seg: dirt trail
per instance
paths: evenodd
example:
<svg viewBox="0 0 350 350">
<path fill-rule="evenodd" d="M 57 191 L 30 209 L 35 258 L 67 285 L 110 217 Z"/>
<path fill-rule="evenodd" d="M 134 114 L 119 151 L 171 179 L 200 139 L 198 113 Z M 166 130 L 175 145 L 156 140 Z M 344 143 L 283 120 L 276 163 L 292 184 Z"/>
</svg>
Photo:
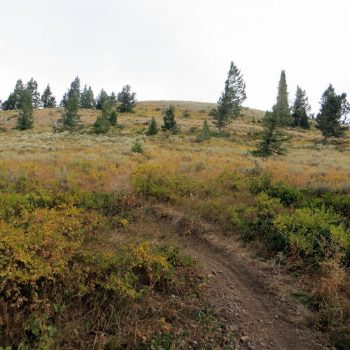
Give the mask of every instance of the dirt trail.
<svg viewBox="0 0 350 350">
<path fill-rule="evenodd" d="M 216 311 L 218 316 L 226 322 L 239 336 L 240 340 L 237 349 L 284 349 L 289 350 L 320 349 L 331 349 L 323 335 L 303 325 L 303 318 L 296 305 L 276 292 L 276 286 L 272 285 L 271 269 L 267 268 L 266 264 L 246 256 L 239 245 L 227 249 L 227 244 L 222 244 L 210 225 L 192 222 L 181 213 L 165 206 L 157 206 L 155 211 L 159 219 L 175 227 L 180 237 L 176 239 L 180 244 L 184 245 L 187 252 L 199 261 L 210 280 L 206 293 L 207 299 Z"/>
</svg>

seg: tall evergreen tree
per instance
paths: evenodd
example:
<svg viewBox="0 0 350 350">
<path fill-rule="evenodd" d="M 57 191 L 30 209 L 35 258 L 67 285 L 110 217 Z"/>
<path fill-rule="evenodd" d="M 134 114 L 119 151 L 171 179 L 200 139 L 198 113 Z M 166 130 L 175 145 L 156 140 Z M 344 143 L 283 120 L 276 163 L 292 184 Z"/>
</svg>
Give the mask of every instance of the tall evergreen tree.
<svg viewBox="0 0 350 350">
<path fill-rule="evenodd" d="M 261 141 L 259 141 L 257 145 L 257 149 L 252 152 L 253 156 L 263 157 L 267 157 L 275 154 L 278 155 L 284 154 L 287 150 L 283 147 L 283 143 L 287 140 L 286 134 L 285 136 L 279 129 L 279 124 L 274 114 L 270 112 L 266 112 L 265 116 L 263 120 L 264 128 L 261 134 Z"/>
<path fill-rule="evenodd" d="M 345 124 L 347 115 L 350 110 L 350 106 L 346 98 L 346 94 L 337 95 L 332 85 L 330 84 L 323 94 L 321 100 L 321 108 L 316 118 L 316 126 L 322 133 L 326 141 L 327 137 L 339 137 L 343 136 L 345 132 L 348 128 Z"/>
<path fill-rule="evenodd" d="M 32 96 L 33 109 L 34 108 L 36 109 L 40 107 L 41 103 L 41 97 L 39 92 L 38 91 L 38 85 L 37 81 L 32 78 L 28 81 L 26 85 L 26 89 L 31 92 Z"/>
<path fill-rule="evenodd" d="M 96 99 L 96 109 L 102 110 L 103 106 L 110 100 L 109 96 L 105 90 L 103 89 L 102 89 Z"/>
<path fill-rule="evenodd" d="M 72 98 L 74 94 L 74 98 L 77 99 L 78 103 L 78 109 L 80 106 L 80 80 L 78 76 L 77 76 L 71 84 L 70 88 L 68 92 L 69 93 L 65 93 L 60 104 L 62 107 L 66 107 L 68 103 L 69 98 Z"/>
<path fill-rule="evenodd" d="M 131 93 L 131 88 L 129 85 L 125 85 L 120 93 L 119 92 L 117 97 L 118 105 L 118 112 L 123 113 L 132 113 L 136 104 L 136 93 L 132 92 Z"/>
<path fill-rule="evenodd" d="M 50 86 L 48 84 L 43 93 L 41 97 L 41 101 L 43 106 L 43 108 L 55 108 L 56 106 L 56 100 L 52 93 Z"/>
<path fill-rule="evenodd" d="M 79 125 L 80 121 L 80 117 L 78 114 L 80 99 L 80 81 L 78 77 L 71 83 L 70 89 L 65 95 L 64 107 L 64 111 L 62 117 L 59 121 L 61 125 L 60 130 L 69 130 L 73 129 Z"/>
<path fill-rule="evenodd" d="M 164 123 L 162 127 L 165 130 L 170 130 L 174 132 L 176 132 L 178 131 L 178 127 L 175 118 L 175 109 L 174 105 L 170 105 L 169 107 L 164 110 L 163 115 L 163 119 Z"/>
<path fill-rule="evenodd" d="M 153 117 L 146 133 L 147 136 L 150 136 L 158 134 L 158 129 L 156 121 L 154 117 Z"/>
<path fill-rule="evenodd" d="M 232 61 L 230 67 L 227 78 L 225 82 L 225 86 L 221 96 L 218 102 L 218 106 L 210 111 L 209 115 L 213 118 L 215 124 L 220 131 L 226 127 L 231 121 L 239 116 L 242 108 L 242 104 L 246 98 L 246 94 L 245 90 L 246 86 L 242 75 L 240 70 L 236 66 Z"/>
<path fill-rule="evenodd" d="M 86 109 L 91 109 L 95 108 L 95 101 L 93 92 L 91 86 L 87 87 L 87 85 L 85 85 L 83 91 L 81 92 L 80 101 L 81 108 Z"/>
<path fill-rule="evenodd" d="M 292 124 L 292 120 L 290 115 L 290 111 L 288 99 L 288 93 L 286 79 L 286 75 L 284 70 L 281 71 L 281 72 L 279 84 L 278 88 L 278 92 L 276 104 L 273 107 L 273 114 L 277 121 L 280 126 L 288 126 Z"/>
<path fill-rule="evenodd" d="M 17 121 L 16 129 L 25 130 L 32 128 L 33 124 L 33 109 L 32 92 L 30 89 L 26 89 L 22 92 L 21 96 L 21 100 L 20 102 L 21 108 Z"/>
<path fill-rule="evenodd" d="M 298 86 L 297 85 L 297 89 L 294 103 L 292 109 L 292 120 L 293 118 L 292 126 L 296 127 L 300 127 L 305 129 L 309 129 L 310 128 L 309 117 L 308 115 L 311 109 L 308 103 L 308 98 L 307 98 L 305 90 L 303 90 Z"/>
<path fill-rule="evenodd" d="M 22 95 L 25 89 L 23 83 L 21 79 L 18 79 L 16 83 L 14 90 L 9 96 L 7 100 L 3 102 L 2 107 L 3 110 L 13 110 L 20 109 L 21 107 Z"/>
</svg>

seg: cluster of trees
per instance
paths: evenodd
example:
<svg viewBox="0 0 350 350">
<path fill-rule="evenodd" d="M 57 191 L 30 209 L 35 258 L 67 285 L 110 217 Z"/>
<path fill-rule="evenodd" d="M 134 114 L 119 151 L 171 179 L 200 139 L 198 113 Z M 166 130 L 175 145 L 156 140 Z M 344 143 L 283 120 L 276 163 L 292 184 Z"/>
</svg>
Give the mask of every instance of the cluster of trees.
<svg viewBox="0 0 350 350">
<path fill-rule="evenodd" d="M 37 81 L 32 78 L 24 85 L 21 79 L 17 80 L 14 90 L 9 96 L 8 99 L 1 104 L 1 108 L 4 110 L 16 110 L 22 108 L 23 100 L 24 96 L 30 94 L 31 96 L 32 105 L 33 109 L 41 107 L 48 108 L 52 108 L 56 107 L 56 101 L 54 96 L 53 96 L 49 85 L 48 85 L 41 96 L 38 90 L 38 85 Z"/>
<path fill-rule="evenodd" d="M 346 98 L 346 93 L 336 94 L 334 87 L 330 85 L 323 94 L 321 100 L 321 108 L 315 119 L 310 113 L 311 110 L 305 90 L 298 86 L 296 92 L 293 104 L 289 105 L 288 93 L 285 70 L 282 70 L 279 81 L 277 98 L 276 102 L 271 111 L 267 111 L 263 120 L 264 129 L 261 134 L 261 140 L 257 145 L 257 149 L 252 154 L 259 156 L 268 156 L 274 154 L 282 154 L 285 150 L 282 143 L 288 139 L 280 129 L 287 127 L 297 127 L 306 129 L 310 128 L 311 119 L 314 119 L 316 126 L 319 129 L 326 140 L 330 137 L 342 137 L 348 128 L 346 124 L 346 118 L 347 114 L 350 110 L 350 106 Z M 246 98 L 245 90 L 246 86 L 240 71 L 232 61 L 230 67 L 223 91 L 217 103 L 217 107 L 212 110 L 209 115 L 212 117 L 214 124 L 221 133 L 232 121 L 240 116 L 242 108 L 242 104 Z"/>
<path fill-rule="evenodd" d="M 287 139 L 281 129 L 287 127 L 295 127 L 309 129 L 311 121 L 314 120 L 316 126 L 322 133 L 325 140 L 330 137 L 342 137 L 347 129 L 346 117 L 350 109 L 345 93 L 338 95 L 332 85 L 327 88 L 321 97 L 321 108 L 315 119 L 310 113 L 310 107 L 305 90 L 298 86 L 293 104 L 289 105 L 287 84 L 285 70 L 281 71 L 276 102 L 271 111 L 266 112 L 263 122 L 264 129 L 261 135 L 262 139 L 258 144 L 254 155 L 265 156 L 284 153 L 282 143 Z M 86 85 L 81 90 L 79 77 L 76 77 L 62 99 L 60 106 L 64 108 L 61 119 L 53 126 L 57 130 L 75 129 L 80 123 L 79 109 L 97 109 L 101 111 L 94 124 L 95 133 L 104 133 L 117 124 L 118 113 L 132 113 L 136 104 L 136 95 L 127 84 L 117 95 L 113 92 L 109 95 L 103 88 L 95 99 L 92 87 Z M 17 81 L 14 90 L 9 96 L 7 100 L 0 105 L 3 110 L 21 110 L 17 122 L 17 128 L 23 130 L 33 127 L 33 109 L 42 107 L 47 108 L 56 108 L 56 100 L 48 84 L 41 96 L 38 90 L 38 84 L 33 78 L 24 85 L 21 79 Z M 224 88 L 217 103 L 217 107 L 211 110 L 209 114 L 220 133 L 235 119 L 241 115 L 242 105 L 246 98 L 246 86 L 241 72 L 233 62 L 231 62 Z M 162 129 L 177 132 L 179 129 L 175 119 L 175 107 L 171 104 L 164 112 L 163 116 L 164 122 Z M 158 133 L 158 128 L 153 117 L 146 135 L 154 135 Z M 200 139 L 207 139 L 209 134 L 208 123 L 204 123 Z"/>
<path fill-rule="evenodd" d="M 80 123 L 79 109 L 96 109 L 101 110 L 101 114 L 97 119 L 94 125 L 95 131 L 99 133 L 108 131 L 110 127 L 117 125 L 117 113 L 132 113 L 136 103 L 136 95 L 131 89 L 129 85 L 124 86 L 121 92 L 117 95 L 113 92 L 109 95 L 102 89 L 95 100 L 92 87 L 85 85 L 82 91 L 79 77 L 76 77 L 63 97 L 60 106 L 64 108 L 61 119 L 53 125 L 56 131 L 76 128 Z M 32 78 L 29 82 L 25 84 L 19 79 L 16 83 L 14 90 L 9 96 L 1 105 L 2 110 L 20 110 L 19 116 L 17 122 L 17 128 L 23 130 L 30 129 L 33 125 L 33 109 L 41 108 L 54 108 L 58 105 L 49 85 L 48 84 L 41 96 L 38 90 L 38 83 Z"/>
<path fill-rule="evenodd" d="M 314 120 L 316 128 L 320 130 L 326 142 L 329 137 L 343 137 L 348 127 L 346 124 L 346 119 L 347 115 L 350 110 L 350 105 L 347 100 L 345 93 L 338 95 L 331 83 L 321 97 L 320 110 L 316 117 L 310 114 L 311 109 L 309 105 L 305 90 L 297 86 L 297 89 L 293 105 L 289 107 L 288 95 L 285 71 L 281 71 L 276 104 L 272 107 L 272 112 L 266 112 L 263 122 L 264 128 L 262 135 L 262 139 L 257 145 L 257 149 L 252 153 L 258 156 L 269 156 L 275 154 L 281 154 L 286 153 L 282 143 L 289 138 L 280 130 L 284 127 L 298 127 L 306 129 L 310 128 L 311 120 Z"/>
</svg>

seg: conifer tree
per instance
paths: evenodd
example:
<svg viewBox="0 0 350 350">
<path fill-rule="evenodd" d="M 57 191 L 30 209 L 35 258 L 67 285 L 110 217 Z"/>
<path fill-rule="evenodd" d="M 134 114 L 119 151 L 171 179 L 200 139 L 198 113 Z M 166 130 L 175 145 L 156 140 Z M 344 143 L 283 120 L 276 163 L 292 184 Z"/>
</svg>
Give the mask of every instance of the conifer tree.
<svg viewBox="0 0 350 350">
<path fill-rule="evenodd" d="M 253 156 L 263 157 L 267 157 L 275 154 L 278 155 L 284 154 L 287 150 L 283 147 L 283 143 L 288 139 L 279 129 L 279 124 L 277 119 L 276 119 L 274 114 L 270 112 L 266 112 L 265 116 L 263 120 L 264 128 L 261 134 L 261 141 L 259 141 L 257 145 L 257 149 L 252 152 Z"/>
<path fill-rule="evenodd" d="M 116 110 L 112 110 L 109 115 L 109 122 L 111 126 L 117 126 L 117 124 L 118 114 Z"/>
<path fill-rule="evenodd" d="M 80 80 L 78 76 L 77 76 L 71 84 L 70 88 L 68 92 L 69 93 L 65 93 L 62 99 L 61 104 L 62 107 L 66 107 L 68 103 L 68 100 L 72 98 L 74 96 L 75 100 L 76 98 L 78 103 L 78 109 L 80 106 L 80 84 Z"/>
<path fill-rule="evenodd" d="M 109 131 L 111 125 L 110 123 L 111 105 L 110 101 L 109 101 L 104 104 L 102 108 L 101 113 L 97 118 L 94 124 L 94 129 L 95 133 L 105 133 Z"/>
<path fill-rule="evenodd" d="M 347 115 L 350 110 L 350 106 L 346 98 L 346 94 L 337 95 L 332 85 L 330 84 L 323 94 L 321 100 L 321 108 L 316 118 L 316 126 L 322 133 L 324 137 L 325 141 L 330 137 L 342 137 L 348 128 L 345 124 Z"/>
<path fill-rule="evenodd" d="M 118 105 L 118 112 L 123 113 L 132 113 L 136 104 L 136 93 L 132 92 L 131 93 L 131 88 L 129 85 L 125 85 L 120 93 L 119 92 L 117 97 Z"/>
<path fill-rule="evenodd" d="M 32 128 L 33 124 L 33 108 L 32 95 L 32 91 L 29 89 L 25 89 L 21 95 L 21 103 L 20 101 L 21 108 L 17 121 L 17 123 L 16 128 L 20 130 L 26 130 Z"/>
<path fill-rule="evenodd" d="M 207 121 L 204 121 L 203 123 L 203 127 L 197 139 L 197 141 L 201 142 L 202 141 L 209 140 L 211 136 L 211 132 Z"/>
<path fill-rule="evenodd" d="M 146 133 L 147 136 L 150 136 L 158 134 L 158 129 L 156 121 L 154 117 L 153 117 Z"/>
<path fill-rule="evenodd" d="M 105 104 L 106 103 L 110 100 L 109 96 L 105 90 L 103 89 L 102 88 L 99 94 L 96 99 L 96 109 L 101 110 Z"/>
<path fill-rule="evenodd" d="M 310 107 L 308 103 L 308 98 L 307 98 L 305 90 L 303 90 L 298 86 L 297 85 L 297 89 L 294 103 L 292 109 L 292 117 L 293 119 L 292 126 L 296 127 L 300 127 L 305 129 L 309 129 L 310 128 L 309 117 L 308 115 L 310 111 Z"/>
<path fill-rule="evenodd" d="M 233 119 L 239 117 L 242 108 L 242 104 L 246 98 L 245 88 L 246 86 L 242 75 L 240 71 L 232 61 L 230 67 L 228 74 L 228 76 L 225 82 L 225 87 L 219 100 L 218 101 L 218 106 L 210 111 L 209 115 L 213 118 L 215 124 L 220 131 L 229 125 Z"/>
<path fill-rule="evenodd" d="M 38 91 L 38 85 L 37 81 L 32 78 L 31 78 L 26 85 L 26 89 L 31 92 L 32 96 L 33 109 L 34 108 L 36 109 L 40 107 L 41 103 L 41 97 L 39 92 Z"/>
<path fill-rule="evenodd" d="M 174 132 L 176 132 L 178 131 L 178 127 L 175 118 L 175 109 L 174 105 L 170 105 L 169 107 L 164 110 L 163 115 L 163 119 L 164 123 L 162 127 L 165 130 L 170 130 Z"/>
<path fill-rule="evenodd" d="M 41 101 L 43 106 L 43 108 L 55 108 L 56 106 L 56 100 L 51 91 L 49 84 L 48 84 L 41 97 Z"/>
<path fill-rule="evenodd" d="M 25 89 L 23 83 L 21 79 L 18 79 L 15 86 L 14 90 L 9 96 L 7 100 L 3 102 L 2 107 L 3 110 L 13 110 L 20 109 L 21 105 L 22 95 Z"/>
<path fill-rule="evenodd" d="M 290 115 L 290 111 L 288 99 L 288 93 L 286 79 L 286 75 L 284 70 L 281 71 L 281 72 L 279 84 L 278 88 L 278 92 L 276 104 L 273 107 L 273 114 L 277 121 L 279 126 L 288 126 L 292 124 L 292 120 Z"/>
<path fill-rule="evenodd" d="M 95 108 L 95 101 L 93 92 L 91 86 L 87 87 L 87 85 L 85 85 L 83 91 L 81 92 L 80 101 L 81 108 L 86 109 L 91 109 Z"/>
<path fill-rule="evenodd" d="M 80 81 L 78 77 L 71 83 L 70 89 L 65 95 L 64 107 L 64 111 L 62 117 L 59 121 L 61 125 L 60 130 L 71 130 L 77 127 L 80 122 L 80 117 L 78 114 L 80 98 Z"/>
</svg>

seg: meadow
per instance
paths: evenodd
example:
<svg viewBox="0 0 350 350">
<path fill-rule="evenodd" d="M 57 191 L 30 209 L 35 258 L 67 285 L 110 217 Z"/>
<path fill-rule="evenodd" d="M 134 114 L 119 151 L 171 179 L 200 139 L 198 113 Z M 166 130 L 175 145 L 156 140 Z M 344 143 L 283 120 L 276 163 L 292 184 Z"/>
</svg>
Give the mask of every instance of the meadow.
<svg viewBox="0 0 350 350">
<path fill-rule="evenodd" d="M 190 218 L 215 225 L 225 239 L 242 242 L 254 257 L 279 266 L 285 274 L 293 275 L 299 283 L 300 293 L 290 296 L 313 312 L 313 327 L 326 332 L 339 349 L 345 349 L 350 343 L 350 302 L 348 268 L 350 260 L 350 137 L 324 145 L 319 130 L 286 129 L 290 137 L 287 155 L 262 159 L 251 156 L 261 130 L 262 111 L 244 108 L 242 117 L 234 121 L 224 135 L 216 135 L 214 126 L 209 123 L 213 135 L 209 140 L 198 142 L 198 136 L 213 104 L 175 101 L 176 117 L 180 130 L 177 134 L 161 131 L 158 135 L 147 137 L 145 133 L 153 116 L 161 126 L 163 109 L 169 105 L 168 101 L 137 102 L 135 113 L 118 115 L 118 126 L 103 135 L 95 135 L 91 126 L 99 112 L 94 110 L 79 110 L 84 127 L 76 132 L 53 133 L 51 123 L 61 117 L 61 109 L 34 110 L 34 128 L 28 131 L 15 130 L 17 111 L 0 111 L 0 236 L 0 294 L 0 349 L 77 349 L 152 348 L 157 349 L 190 348 L 195 343 L 198 348 L 233 348 L 236 335 L 216 318 L 202 292 L 207 282 L 195 260 L 177 248 L 175 241 L 167 231 L 155 233 L 149 216 L 155 204 L 161 203 L 183 212 Z M 131 151 L 135 142 L 141 144 L 140 152 Z"/>
</svg>

